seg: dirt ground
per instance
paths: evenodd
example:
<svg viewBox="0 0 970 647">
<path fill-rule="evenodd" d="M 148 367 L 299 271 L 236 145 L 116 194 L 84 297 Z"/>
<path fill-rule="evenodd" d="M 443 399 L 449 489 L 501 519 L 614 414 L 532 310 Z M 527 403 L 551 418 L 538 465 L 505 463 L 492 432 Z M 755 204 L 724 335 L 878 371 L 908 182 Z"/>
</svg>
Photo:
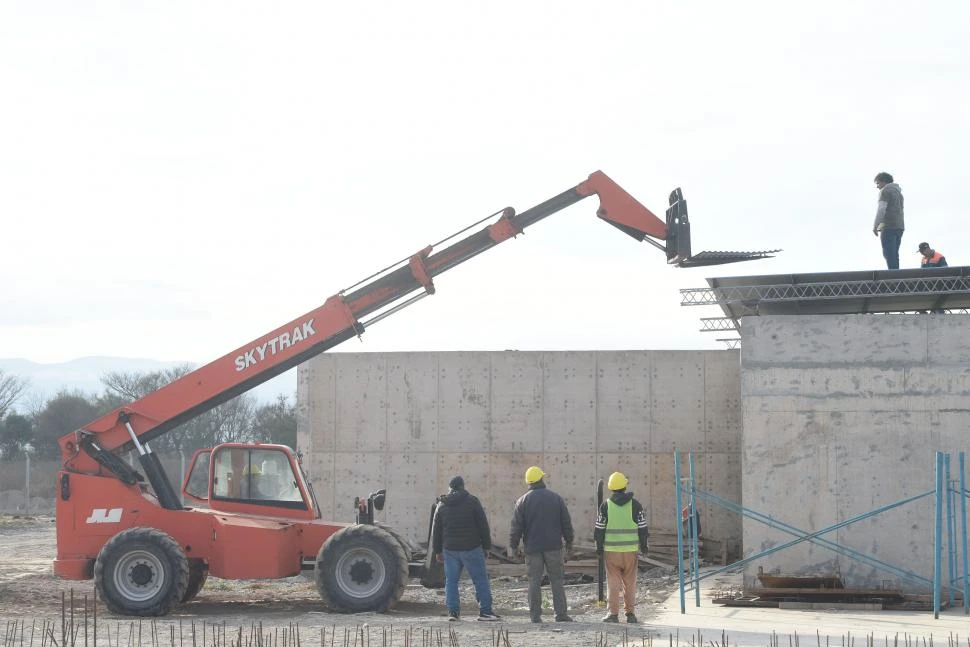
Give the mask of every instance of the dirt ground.
<svg viewBox="0 0 970 647">
<path fill-rule="evenodd" d="M 528 582 L 510 577 L 493 578 L 494 611 L 504 617 L 503 623 L 446 622 L 442 591 L 426 589 L 413 582 L 395 609 L 386 614 L 336 614 L 324 612 L 311 577 L 301 576 L 280 580 L 231 581 L 210 577 L 198 597 L 157 622 L 159 635 L 168 638 L 172 622 L 187 633 L 194 622 L 198 633 L 203 624 L 228 631 L 230 645 L 241 628 L 244 647 L 254 626 L 262 626 L 264 633 L 290 628 L 300 626 L 300 639 L 318 645 L 323 634 L 325 644 L 354 645 L 361 634 L 360 644 L 421 646 L 426 645 L 507 645 L 498 630 L 507 631 L 508 645 L 549 645 L 554 646 L 623 644 L 624 635 L 632 646 L 661 636 L 647 625 L 604 625 L 599 621 L 605 612 L 596 605 L 596 584 L 567 585 L 570 613 L 576 623 L 554 623 L 550 607 L 542 625 L 530 624 L 526 599 Z M 0 623 L 23 621 L 29 634 L 32 623 L 57 622 L 59 631 L 63 596 L 69 600 L 72 590 L 79 624 L 85 599 L 94 599 L 94 582 L 63 581 L 52 576 L 51 562 L 55 554 L 54 519 L 0 516 Z M 640 575 L 637 613 L 647 624 L 678 585 L 673 577 Z M 117 647 L 146 644 L 161 647 L 169 643 L 145 635 L 142 641 L 126 644 L 126 633 L 132 632 L 133 618 L 112 615 L 99 603 L 99 644 L 105 644 L 104 629 L 109 627 Z M 471 582 L 462 581 L 463 614 L 472 619 L 478 615 Z M 604 641 L 606 631 L 616 640 Z"/>
</svg>

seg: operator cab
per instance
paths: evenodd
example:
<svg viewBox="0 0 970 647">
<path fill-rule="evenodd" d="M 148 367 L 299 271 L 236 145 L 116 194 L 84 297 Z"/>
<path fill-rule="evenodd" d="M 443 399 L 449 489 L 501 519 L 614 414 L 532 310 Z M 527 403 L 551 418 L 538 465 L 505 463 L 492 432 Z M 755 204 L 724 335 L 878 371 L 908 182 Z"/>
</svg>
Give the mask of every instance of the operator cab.
<svg viewBox="0 0 970 647">
<path fill-rule="evenodd" d="M 211 449 L 201 449 L 195 453 L 183 487 L 183 493 L 187 498 L 212 509 L 221 511 L 301 518 L 315 518 L 312 497 L 298 461 L 289 448 L 283 445 L 267 444 L 227 443 Z"/>
</svg>

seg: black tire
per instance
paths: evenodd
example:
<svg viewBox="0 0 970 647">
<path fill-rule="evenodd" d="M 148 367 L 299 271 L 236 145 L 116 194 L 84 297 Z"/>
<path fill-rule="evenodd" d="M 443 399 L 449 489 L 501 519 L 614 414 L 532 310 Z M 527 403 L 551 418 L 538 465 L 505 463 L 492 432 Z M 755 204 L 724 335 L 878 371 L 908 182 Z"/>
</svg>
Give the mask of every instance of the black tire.
<svg viewBox="0 0 970 647">
<path fill-rule="evenodd" d="M 360 612 L 371 611 L 384 612 L 393 607 L 402 596 L 408 579 L 408 564 L 404 550 L 398 540 L 384 529 L 371 525 L 361 524 L 344 528 L 330 537 L 321 548 L 316 559 L 315 579 L 320 596 L 329 610 L 339 612 Z"/>
<path fill-rule="evenodd" d="M 95 563 L 94 575 L 97 592 L 108 608 L 116 614 L 144 616 L 160 616 L 166 614 L 181 601 L 187 590 L 189 578 L 189 562 L 178 543 L 164 532 L 149 528 L 131 528 L 112 537 L 102 548 Z"/>
<path fill-rule="evenodd" d="M 208 573 L 208 567 L 203 560 L 197 559 L 193 559 L 189 561 L 189 577 L 186 591 L 181 599 L 181 603 L 187 603 L 196 597 L 203 587 L 207 579 Z"/>
<path fill-rule="evenodd" d="M 394 528 L 379 522 L 374 522 L 376 526 L 384 530 L 394 537 L 401 546 L 406 560 L 409 564 L 413 558 L 414 549 L 410 545 L 408 541 Z"/>
</svg>

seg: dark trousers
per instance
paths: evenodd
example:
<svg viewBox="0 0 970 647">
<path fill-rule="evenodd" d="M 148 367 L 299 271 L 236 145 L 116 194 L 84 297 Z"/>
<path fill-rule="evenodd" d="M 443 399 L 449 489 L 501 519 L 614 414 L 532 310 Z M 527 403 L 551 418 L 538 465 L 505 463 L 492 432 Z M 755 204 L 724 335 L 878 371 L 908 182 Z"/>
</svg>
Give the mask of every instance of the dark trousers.
<svg viewBox="0 0 970 647">
<path fill-rule="evenodd" d="M 888 269 L 899 269 L 899 250 L 904 229 L 885 229 L 880 233 L 883 255 L 886 261 Z"/>
<path fill-rule="evenodd" d="M 563 581 L 564 568 L 562 549 L 526 554 L 529 582 L 529 603 L 530 615 L 533 622 L 541 621 L 542 610 L 541 583 L 544 571 L 548 574 L 552 593 L 555 616 L 559 618 L 567 615 L 567 604 Z"/>
</svg>

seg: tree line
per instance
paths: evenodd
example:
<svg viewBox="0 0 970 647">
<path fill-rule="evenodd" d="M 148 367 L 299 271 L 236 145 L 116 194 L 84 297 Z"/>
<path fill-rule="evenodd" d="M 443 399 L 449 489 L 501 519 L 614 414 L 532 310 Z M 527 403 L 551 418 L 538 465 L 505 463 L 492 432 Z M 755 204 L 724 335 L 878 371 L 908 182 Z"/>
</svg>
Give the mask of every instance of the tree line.
<svg viewBox="0 0 970 647">
<path fill-rule="evenodd" d="M 190 372 L 194 368 L 186 364 L 156 372 L 108 372 L 100 378 L 103 389 L 99 394 L 86 394 L 79 391 L 62 391 L 43 402 L 18 406 L 25 398 L 30 384 L 26 379 L 0 372 L 0 460 L 21 459 L 28 450 L 37 458 L 58 458 L 60 453 L 58 439 L 105 414 L 146 395 Z M 260 404 L 253 395 L 241 394 L 151 441 L 152 450 L 161 455 L 176 455 L 180 451 L 190 454 L 197 449 L 216 445 L 225 442 L 273 442 L 296 448 L 296 418 L 295 403 L 282 394 L 272 403 Z"/>
</svg>

